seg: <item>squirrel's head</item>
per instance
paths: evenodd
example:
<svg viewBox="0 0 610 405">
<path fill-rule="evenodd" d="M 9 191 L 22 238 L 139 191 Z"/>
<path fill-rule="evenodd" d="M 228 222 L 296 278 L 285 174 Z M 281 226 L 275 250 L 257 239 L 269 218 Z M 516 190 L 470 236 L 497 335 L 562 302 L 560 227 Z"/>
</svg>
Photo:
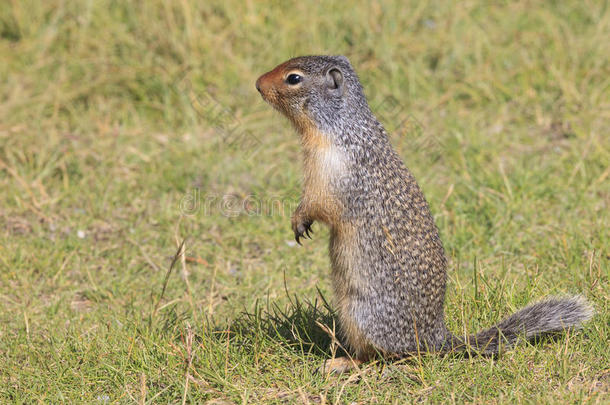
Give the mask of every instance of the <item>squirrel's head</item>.
<svg viewBox="0 0 610 405">
<path fill-rule="evenodd" d="M 303 56 L 286 61 L 260 77 L 256 82 L 256 87 L 265 101 L 289 118 L 298 129 L 303 130 L 313 125 L 318 129 L 328 132 L 337 132 L 348 121 L 353 123 L 356 118 L 363 113 L 371 114 L 359 81 L 348 59 L 343 56 Z"/>
</svg>

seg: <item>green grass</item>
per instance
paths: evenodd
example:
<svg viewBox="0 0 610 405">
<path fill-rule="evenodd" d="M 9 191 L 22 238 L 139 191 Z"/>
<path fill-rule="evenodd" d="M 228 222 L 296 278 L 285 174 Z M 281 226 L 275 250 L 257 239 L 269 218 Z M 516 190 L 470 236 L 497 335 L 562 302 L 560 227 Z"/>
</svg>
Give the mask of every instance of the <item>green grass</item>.
<svg viewBox="0 0 610 405">
<path fill-rule="evenodd" d="M 300 2 L 112 1 L 9 1 L 0 6 L 0 402 L 173 403 L 403 403 L 407 402 L 490 403 L 604 403 L 610 387 L 608 285 L 610 233 L 610 5 L 607 1 L 465 2 L 404 1 L 373 6 Z M 450 259 L 446 318 L 453 332 L 474 332 L 533 300 L 552 294 L 583 293 L 594 305 L 598 314 L 582 331 L 533 345 L 524 343 L 497 359 L 423 356 L 397 364 L 373 363 L 350 375 L 329 377 L 313 373 L 325 358 L 342 351 L 316 322 L 333 327 L 326 230 L 315 224 L 315 239 L 294 247 L 288 219 L 300 192 L 299 143 L 288 123 L 261 100 L 253 87 L 257 76 L 292 56 L 317 53 L 346 54 L 357 69 L 375 113 L 393 133 L 392 141 L 420 182 L 431 205 Z M 178 260 L 166 281 L 172 258 L 184 238 L 188 260 Z"/>
</svg>

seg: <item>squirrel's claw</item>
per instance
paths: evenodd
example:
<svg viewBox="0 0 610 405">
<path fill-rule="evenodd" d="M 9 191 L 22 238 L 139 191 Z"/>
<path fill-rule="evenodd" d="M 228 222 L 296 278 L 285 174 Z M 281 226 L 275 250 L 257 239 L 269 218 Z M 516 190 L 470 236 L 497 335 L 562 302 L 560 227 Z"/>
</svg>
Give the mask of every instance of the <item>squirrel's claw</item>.
<svg viewBox="0 0 610 405">
<path fill-rule="evenodd" d="M 310 232 L 313 233 L 313 231 L 312 231 L 310 226 L 306 226 L 305 231 L 305 233 L 310 240 L 311 238 Z"/>
<path fill-rule="evenodd" d="M 304 237 L 311 239 L 311 234 L 313 234 L 313 230 L 311 228 L 313 221 L 307 221 L 299 224 L 293 225 L 293 227 L 295 235 L 295 239 L 298 244 L 302 245 L 299 238 Z"/>
</svg>

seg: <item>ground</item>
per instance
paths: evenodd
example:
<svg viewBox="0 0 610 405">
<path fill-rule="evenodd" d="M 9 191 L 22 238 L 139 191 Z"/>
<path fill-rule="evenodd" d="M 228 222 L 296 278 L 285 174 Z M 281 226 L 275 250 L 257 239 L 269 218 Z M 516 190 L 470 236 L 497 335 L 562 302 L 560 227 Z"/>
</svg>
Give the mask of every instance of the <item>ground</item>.
<svg viewBox="0 0 610 405">
<path fill-rule="evenodd" d="M 344 3 L 204 1 L 10 1 L 0 8 L 0 326 L 0 402 L 179 403 L 600 403 L 607 401 L 610 382 L 608 287 L 610 232 L 610 9 L 607 1 L 561 2 L 454 2 L 413 1 L 349 4 Z M 523 305 L 549 295 L 582 293 L 598 312 L 583 330 L 533 344 L 524 343 L 496 358 L 420 355 L 398 363 L 378 362 L 363 365 L 358 372 L 336 377 L 314 372 L 324 359 L 343 353 L 333 316 L 327 250 L 328 230 L 315 223 L 315 236 L 301 247 L 294 243 L 289 217 L 299 198 L 301 172 L 298 140 L 288 123 L 261 100 L 253 85 L 258 76 L 292 56 L 321 53 L 348 55 L 360 77 L 374 112 L 392 134 L 392 142 L 419 181 L 429 201 L 450 260 L 446 320 L 454 333 L 472 332 L 491 325 Z M 185 253 L 172 262 L 183 240 Z"/>
</svg>

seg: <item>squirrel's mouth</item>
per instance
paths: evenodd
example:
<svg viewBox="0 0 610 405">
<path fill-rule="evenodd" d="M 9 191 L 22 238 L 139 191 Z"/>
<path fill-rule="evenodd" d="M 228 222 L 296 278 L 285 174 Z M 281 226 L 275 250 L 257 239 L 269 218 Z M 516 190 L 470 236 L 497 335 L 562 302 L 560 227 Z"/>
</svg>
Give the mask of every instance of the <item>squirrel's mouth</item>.
<svg viewBox="0 0 610 405">
<path fill-rule="evenodd" d="M 260 91 L 260 92 L 262 99 L 278 111 L 283 112 L 283 111 L 278 100 L 276 93 L 272 90 L 270 91 Z"/>
<path fill-rule="evenodd" d="M 270 105 L 275 109 L 283 113 L 284 112 L 281 106 L 281 104 L 277 94 L 276 90 L 270 87 L 265 86 L 261 83 L 261 79 L 263 79 L 265 74 L 258 79 L 256 83 L 256 87 L 262 98 L 266 102 Z"/>
<path fill-rule="evenodd" d="M 265 101 L 272 105 L 275 105 L 275 101 L 278 99 L 272 87 L 267 85 L 265 78 L 266 74 L 258 78 L 256 82 L 256 89 L 260 94 L 264 101 Z"/>
</svg>

